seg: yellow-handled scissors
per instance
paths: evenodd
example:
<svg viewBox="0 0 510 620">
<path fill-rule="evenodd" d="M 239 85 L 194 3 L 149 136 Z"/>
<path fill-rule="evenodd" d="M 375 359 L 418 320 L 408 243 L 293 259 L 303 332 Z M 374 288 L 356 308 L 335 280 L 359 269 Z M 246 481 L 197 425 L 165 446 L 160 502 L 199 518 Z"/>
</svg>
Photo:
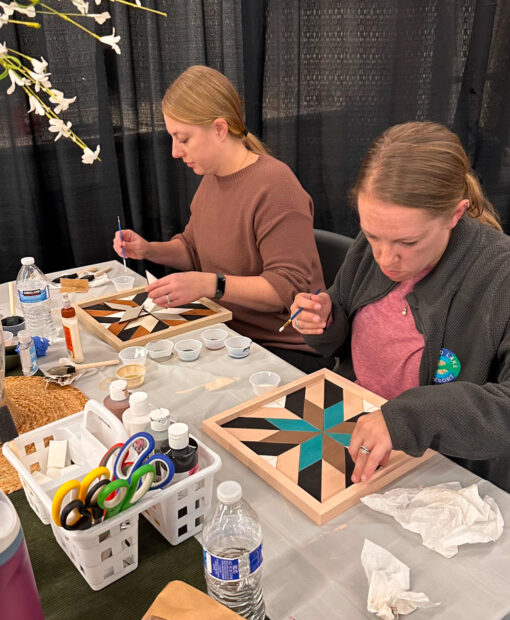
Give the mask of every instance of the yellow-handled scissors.
<svg viewBox="0 0 510 620">
<path fill-rule="evenodd" d="M 87 529 L 103 518 L 103 511 L 98 505 L 97 500 L 100 490 L 110 483 L 110 471 L 105 467 L 98 467 L 87 474 L 80 483 L 78 480 L 69 480 L 56 490 L 52 503 L 52 518 L 57 525 L 69 530 L 82 529 Z M 68 496 L 70 501 L 63 502 Z"/>
</svg>

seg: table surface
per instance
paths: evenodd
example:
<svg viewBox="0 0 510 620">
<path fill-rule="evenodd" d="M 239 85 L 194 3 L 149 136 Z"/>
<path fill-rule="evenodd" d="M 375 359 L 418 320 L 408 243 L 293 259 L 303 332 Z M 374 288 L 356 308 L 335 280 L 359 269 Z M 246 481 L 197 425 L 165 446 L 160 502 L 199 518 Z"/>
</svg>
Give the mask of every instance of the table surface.
<svg viewBox="0 0 510 620">
<path fill-rule="evenodd" d="M 231 478 L 242 483 L 244 497 L 258 513 L 264 532 L 263 588 L 268 616 L 272 619 L 314 620 L 318 618 L 360 618 L 375 617 L 366 610 L 368 584 L 360 559 L 361 549 L 366 538 L 385 548 L 411 568 L 411 590 L 425 593 L 441 606 L 416 611 L 412 617 L 428 619 L 479 618 L 499 620 L 510 615 L 510 532 L 510 495 L 438 454 L 385 488 L 429 486 L 454 481 L 466 486 L 477 482 L 481 496 L 489 495 L 497 502 L 505 521 L 504 533 L 496 543 L 464 545 L 453 558 L 447 559 L 423 546 L 419 535 L 405 530 L 391 518 L 359 504 L 322 526 L 317 525 L 200 430 L 202 420 L 254 397 L 248 381 L 249 375 L 258 370 L 272 370 L 281 375 L 282 385 L 303 376 L 302 372 L 253 343 L 249 357 L 240 360 L 229 358 L 225 350 L 211 351 L 204 349 L 196 363 L 181 362 L 174 357 L 162 364 L 148 360 L 146 379 L 141 389 L 148 393 L 151 405 L 169 408 L 178 421 L 189 423 L 190 431 L 220 455 L 223 465 L 215 477 L 215 484 Z M 109 383 L 115 372 L 115 366 L 89 372 L 74 383 L 89 397 L 102 401 L 107 394 Z M 86 362 L 115 358 L 118 354 L 95 336 L 82 329 L 82 339 Z M 113 284 L 109 283 L 83 294 L 72 293 L 71 300 L 75 302 L 114 293 Z M 41 367 L 49 367 L 66 354 L 63 338 L 51 346 Z M 3 283 L 0 287 L 0 312 L 8 310 L 8 286 Z M 111 278 L 124 272 L 122 263 L 111 261 L 100 266 L 112 265 Z M 57 314 L 60 295 L 52 293 L 52 304 Z M 131 272 L 135 277 L 135 287 L 146 282 L 140 275 Z M 188 337 L 190 333 L 172 338 L 175 342 Z"/>
</svg>

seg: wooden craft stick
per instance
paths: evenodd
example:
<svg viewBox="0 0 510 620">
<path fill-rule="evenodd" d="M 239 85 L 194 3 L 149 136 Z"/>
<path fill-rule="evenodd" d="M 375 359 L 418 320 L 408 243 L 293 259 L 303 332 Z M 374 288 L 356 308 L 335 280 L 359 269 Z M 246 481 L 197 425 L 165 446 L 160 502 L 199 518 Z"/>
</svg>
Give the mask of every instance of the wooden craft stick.
<svg viewBox="0 0 510 620">
<path fill-rule="evenodd" d="M 102 275 L 106 273 L 112 269 L 111 265 L 106 267 L 98 271 L 94 274 L 95 278 L 97 278 Z"/>
<path fill-rule="evenodd" d="M 76 370 L 106 366 L 119 365 L 119 359 L 113 359 L 111 360 L 101 361 L 97 362 L 80 364 L 73 364 Z"/>
<path fill-rule="evenodd" d="M 14 285 L 15 285 L 14 281 L 10 281 L 9 284 L 9 294 L 10 312 L 11 316 L 15 316 L 15 299 L 14 295 L 15 295 L 14 289 Z"/>
</svg>

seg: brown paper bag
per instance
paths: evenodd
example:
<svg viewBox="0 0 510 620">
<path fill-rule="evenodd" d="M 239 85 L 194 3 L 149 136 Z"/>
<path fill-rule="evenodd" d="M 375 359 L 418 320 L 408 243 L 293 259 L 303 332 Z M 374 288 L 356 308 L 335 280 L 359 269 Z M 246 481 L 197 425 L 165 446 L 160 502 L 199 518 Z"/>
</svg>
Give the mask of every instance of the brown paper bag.
<svg viewBox="0 0 510 620">
<path fill-rule="evenodd" d="M 242 620 L 240 616 L 219 603 L 204 593 L 181 581 L 176 580 L 168 583 L 166 587 L 162 590 L 141 620 Z"/>
</svg>

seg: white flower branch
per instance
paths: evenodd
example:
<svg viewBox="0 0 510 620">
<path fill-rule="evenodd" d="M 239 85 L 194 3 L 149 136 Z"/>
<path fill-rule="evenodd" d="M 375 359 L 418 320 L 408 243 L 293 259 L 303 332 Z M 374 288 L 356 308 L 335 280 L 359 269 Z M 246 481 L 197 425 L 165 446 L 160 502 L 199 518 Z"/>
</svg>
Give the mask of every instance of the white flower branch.
<svg viewBox="0 0 510 620">
<path fill-rule="evenodd" d="M 76 97 L 66 98 L 63 92 L 52 87 L 50 80 L 51 73 L 47 72 L 48 64 L 44 58 L 38 60 L 7 47 L 6 43 L 0 43 L 0 81 L 9 77 L 11 83 L 6 92 L 10 95 L 14 93 L 16 87 L 23 89 L 27 96 L 29 105 L 28 112 L 41 116 L 46 116 L 49 120 L 49 131 L 56 134 L 55 141 L 63 137 L 69 139 L 82 149 L 82 163 L 90 164 L 99 159 L 100 145 L 93 151 L 72 130 L 72 123 L 63 121 L 59 115 L 67 110 L 71 104 L 75 102 Z M 102 43 L 111 47 L 118 54 L 122 54 L 118 44 L 121 37 L 115 34 L 115 26 L 110 35 L 100 36 L 74 19 L 89 18 L 101 25 L 111 18 L 110 12 L 93 13 L 89 12 L 89 6 L 92 0 L 67 0 L 79 13 L 67 12 L 58 10 L 38 0 L 29 0 L 29 4 L 23 5 L 15 1 L 7 2 L 0 0 L 0 29 L 7 24 L 16 24 L 39 29 L 42 25 L 37 22 L 12 19 L 16 13 L 31 19 L 43 14 L 58 17 L 78 28 Z M 142 5 L 140 0 L 107 0 L 167 17 L 166 13 Z M 29 62 L 31 67 L 22 63 L 20 57 Z M 99 6 L 103 0 L 94 0 L 95 6 Z"/>
</svg>

